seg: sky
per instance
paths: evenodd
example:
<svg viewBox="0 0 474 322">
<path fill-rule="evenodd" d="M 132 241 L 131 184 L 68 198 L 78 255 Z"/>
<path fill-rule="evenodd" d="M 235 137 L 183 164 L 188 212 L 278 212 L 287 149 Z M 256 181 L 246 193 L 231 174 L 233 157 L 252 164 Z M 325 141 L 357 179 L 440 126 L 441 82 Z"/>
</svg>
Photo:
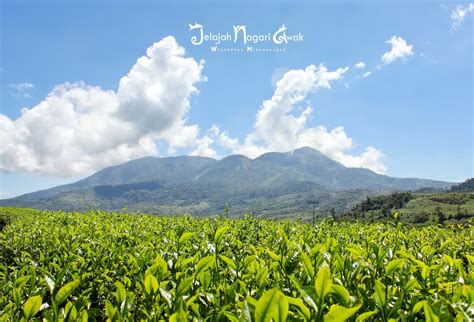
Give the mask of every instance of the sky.
<svg viewBox="0 0 474 322">
<path fill-rule="evenodd" d="M 79 180 L 105 167 L 146 156 L 199 155 L 220 158 L 237 153 L 253 158 L 268 151 L 286 152 L 308 145 L 347 166 L 368 168 L 376 172 L 397 177 L 416 177 L 458 182 L 473 176 L 473 25 L 474 3 L 427 1 L 402 2 L 382 1 L 263 2 L 201 1 L 184 2 L 136 1 L 5 1 L 0 2 L 0 199 Z"/>
</svg>

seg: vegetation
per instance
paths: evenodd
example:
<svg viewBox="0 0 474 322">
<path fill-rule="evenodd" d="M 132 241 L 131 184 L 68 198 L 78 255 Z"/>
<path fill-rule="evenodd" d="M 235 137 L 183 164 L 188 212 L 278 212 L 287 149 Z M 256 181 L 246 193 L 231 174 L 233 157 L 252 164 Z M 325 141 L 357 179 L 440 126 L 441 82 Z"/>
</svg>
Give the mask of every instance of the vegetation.
<svg viewBox="0 0 474 322">
<path fill-rule="evenodd" d="M 356 218 L 363 218 L 365 214 L 370 212 L 374 213 L 375 212 L 382 217 L 390 217 L 393 209 L 399 209 L 403 207 L 406 203 L 412 199 L 412 194 L 409 192 L 405 192 L 401 193 L 393 193 L 389 195 L 384 195 L 372 197 L 367 196 L 365 200 L 354 206 L 346 215 Z"/>
<path fill-rule="evenodd" d="M 243 212 L 263 217 L 283 218 L 287 217 L 312 219 L 308 209 L 308 201 L 317 199 L 318 205 L 316 210 L 319 216 L 328 213 L 333 206 L 337 212 L 346 211 L 355 203 L 368 195 L 399 191 L 413 190 L 425 187 L 445 189 L 450 187 L 452 183 L 421 179 L 393 178 L 375 173 L 367 169 L 357 168 L 347 168 L 316 150 L 309 148 L 301 148 L 288 153 L 266 153 L 253 160 L 241 155 L 232 155 L 220 160 L 195 156 L 183 156 L 164 158 L 149 157 L 130 161 L 119 165 L 106 168 L 88 177 L 77 182 L 0 201 L 0 206 L 6 206 L 54 210 L 81 211 L 92 209 L 100 209 L 113 211 L 125 208 L 136 211 L 160 214 L 175 214 L 190 213 L 194 216 L 206 216 L 219 212 L 228 204 L 232 205 L 232 215 L 240 216 Z"/>
<path fill-rule="evenodd" d="M 457 185 L 452 186 L 450 190 L 453 192 L 473 192 L 474 190 L 474 178 L 468 178 L 470 179 L 466 179 L 464 182 Z"/>
<path fill-rule="evenodd" d="M 444 192 L 446 193 L 416 193 L 404 192 L 372 197 L 368 197 L 358 204 L 352 207 L 349 211 L 338 216 L 339 219 L 345 220 L 380 221 L 390 220 L 393 211 L 399 211 L 401 220 L 407 223 L 422 224 L 434 224 L 438 223 L 443 224 L 466 223 L 464 222 L 473 223 L 474 217 L 474 193 L 470 192 L 462 193 Z"/>
<path fill-rule="evenodd" d="M 5 321 L 34 320 L 56 321 L 139 320 L 281 321 L 292 320 L 341 321 L 347 319 L 359 321 L 419 320 L 434 321 L 468 321 L 473 319 L 472 306 L 474 302 L 474 258 L 473 231 L 471 227 L 434 225 L 421 227 L 407 226 L 396 220 L 387 223 L 367 224 L 325 220 L 314 225 L 291 221 L 272 221 L 257 219 L 247 215 L 242 219 L 154 216 L 137 213 L 108 213 L 100 211 L 81 213 L 52 212 L 27 209 L 3 208 L 0 212 L 6 220 L 0 235 L 0 319 Z"/>
</svg>

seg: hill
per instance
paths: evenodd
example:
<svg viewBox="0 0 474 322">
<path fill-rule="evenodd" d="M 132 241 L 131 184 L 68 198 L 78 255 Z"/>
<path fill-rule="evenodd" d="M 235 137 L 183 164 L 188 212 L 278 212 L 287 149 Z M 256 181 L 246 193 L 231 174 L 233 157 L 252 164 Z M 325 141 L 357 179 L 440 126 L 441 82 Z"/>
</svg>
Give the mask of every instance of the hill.
<svg viewBox="0 0 474 322">
<path fill-rule="evenodd" d="M 474 223 L 474 192 L 456 192 L 434 193 L 416 193 L 404 192 L 402 193 L 395 193 L 373 197 L 367 196 L 364 200 L 352 207 L 349 211 L 342 213 L 337 216 L 339 220 L 358 220 L 370 222 L 392 220 L 393 212 L 398 211 L 400 220 L 410 223 L 419 224 L 440 224 L 469 222 Z"/>
<path fill-rule="evenodd" d="M 459 184 L 455 185 L 452 186 L 450 190 L 450 191 L 455 192 L 474 192 L 474 178 L 470 178 L 468 179 L 467 179 L 463 182 Z"/>
<path fill-rule="evenodd" d="M 195 215 L 202 215 L 222 211 L 226 204 L 233 206 L 232 210 L 234 214 L 251 213 L 263 216 L 268 213 L 278 216 L 307 214 L 312 207 L 308 202 L 316 200 L 318 211 L 324 212 L 334 207 L 339 210 L 345 210 L 365 196 L 384 192 L 414 190 L 428 187 L 442 189 L 450 187 L 452 183 L 422 179 L 408 178 L 395 178 L 378 174 L 367 169 L 348 168 L 312 148 L 301 148 L 291 152 L 283 153 L 267 153 L 253 159 L 240 155 L 232 155 L 220 160 L 194 156 L 183 156 L 163 158 L 149 157 L 130 161 L 119 165 L 106 168 L 84 179 L 74 183 L 23 195 L 12 199 L 0 200 L 0 205 L 70 210 L 82 210 L 90 208 L 99 208 L 109 210 L 125 208 L 155 213 L 176 213 L 189 212 Z"/>
</svg>

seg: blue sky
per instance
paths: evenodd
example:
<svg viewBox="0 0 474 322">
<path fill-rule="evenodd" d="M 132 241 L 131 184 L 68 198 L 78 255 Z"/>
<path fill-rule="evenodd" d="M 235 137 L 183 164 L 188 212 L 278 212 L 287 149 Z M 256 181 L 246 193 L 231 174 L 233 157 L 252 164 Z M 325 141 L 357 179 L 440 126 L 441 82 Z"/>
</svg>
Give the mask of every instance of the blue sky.
<svg viewBox="0 0 474 322">
<path fill-rule="evenodd" d="M 292 2 L 226 3 L 202 1 L 170 3 L 125 1 L 115 2 L 3 1 L 1 5 L 0 130 L 3 134 L 1 151 L 0 197 L 7 197 L 77 180 L 105 166 L 119 163 L 131 158 L 152 154 L 157 155 L 197 154 L 221 157 L 233 153 L 243 153 L 252 157 L 261 152 L 294 148 L 307 142 L 346 165 L 367 167 L 396 177 L 419 177 L 459 182 L 473 175 L 473 9 L 469 3 L 410 2 Z M 284 23 L 287 34 L 303 34 L 304 41 L 279 45 L 268 42 L 253 45 L 254 49 L 286 48 L 284 52 L 212 52 L 208 43 L 197 46 L 191 43 L 190 23 L 202 24 L 204 32 L 233 32 L 233 25 L 245 25 L 249 34 L 272 34 Z M 76 124 L 86 112 L 88 120 L 103 120 L 104 128 L 96 133 L 97 125 L 91 123 L 90 139 L 63 124 L 53 101 L 57 96 L 75 104 L 67 121 Z M 132 73 L 131 69 L 154 43 L 158 44 L 148 60 L 161 61 L 163 55 L 175 55 L 158 69 Z M 86 102 L 96 102 L 117 110 L 98 113 Z M 114 123 L 106 118 L 118 116 L 129 127 L 117 132 Z M 172 75 L 166 79 L 161 76 L 174 68 L 182 68 L 183 76 L 178 79 Z M 293 98 L 295 93 L 303 95 L 294 102 L 278 101 L 277 92 Z M 220 48 L 246 48 L 240 41 L 223 43 Z M 128 74 L 133 85 L 119 85 L 119 80 Z M 160 86 L 167 89 L 166 98 L 161 98 Z M 308 77 L 309 85 L 294 81 Z M 288 120 L 303 123 L 290 128 Z M 313 80 L 328 80 L 329 87 Z M 177 53 L 178 48 L 185 48 L 186 54 Z M 354 66 L 363 61 L 364 69 Z"/>
</svg>

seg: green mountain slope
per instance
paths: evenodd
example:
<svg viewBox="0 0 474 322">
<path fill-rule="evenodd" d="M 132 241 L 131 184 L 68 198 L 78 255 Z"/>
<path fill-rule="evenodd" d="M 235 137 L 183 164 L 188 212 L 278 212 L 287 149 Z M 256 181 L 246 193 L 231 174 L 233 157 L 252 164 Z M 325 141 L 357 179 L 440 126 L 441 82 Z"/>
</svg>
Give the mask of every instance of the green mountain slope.
<svg viewBox="0 0 474 322">
<path fill-rule="evenodd" d="M 104 169 L 84 179 L 74 183 L 32 193 L 6 200 L 0 200 L 0 205 L 72 210 L 81 210 L 89 208 L 116 209 L 125 208 L 159 213 L 164 212 L 180 213 L 186 211 L 199 215 L 221 211 L 228 204 L 232 205 L 235 213 L 248 212 L 263 215 L 270 212 L 280 216 L 308 213 L 309 201 L 317 200 L 318 211 L 327 211 L 333 207 L 343 211 L 365 196 L 383 192 L 413 190 L 421 187 L 448 188 L 452 183 L 420 179 L 401 179 L 380 175 L 367 169 L 348 168 L 312 148 L 302 148 L 286 153 L 267 153 L 255 159 L 250 159 L 241 155 L 232 155 L 220 160 L 202 157 L 184 156 L 163 158 L 149 157 L 135 160 Z"/>
<path fill-rule="evenodd" d="M 336 216 L 339 220 L 348 220 L 377 221 L 392 220 L 394 211 L 398 211 L 400 220 L 410 223 L 419 224 L 440 224 L 470 222 L 474 224 L 474 192 L 456 192 L 434 193 L 414 193 L 407 192 L 403 193 L 395 193 L 373 197 L 367 197 L 362 201 L 354 206 L 348 211 Z"/>
</svg>

